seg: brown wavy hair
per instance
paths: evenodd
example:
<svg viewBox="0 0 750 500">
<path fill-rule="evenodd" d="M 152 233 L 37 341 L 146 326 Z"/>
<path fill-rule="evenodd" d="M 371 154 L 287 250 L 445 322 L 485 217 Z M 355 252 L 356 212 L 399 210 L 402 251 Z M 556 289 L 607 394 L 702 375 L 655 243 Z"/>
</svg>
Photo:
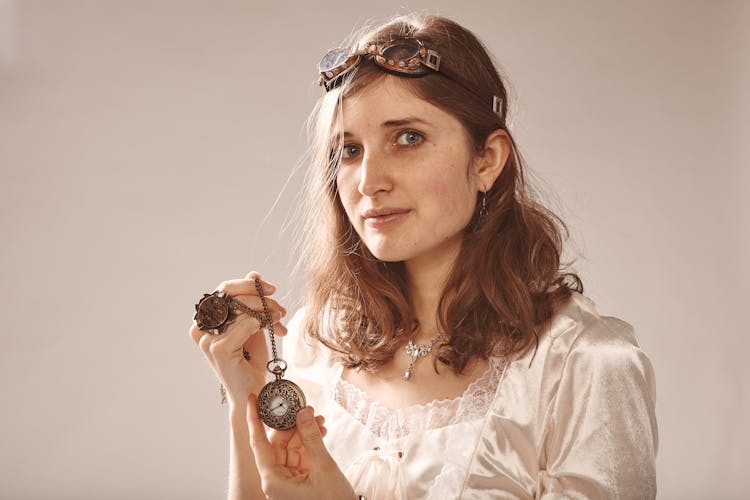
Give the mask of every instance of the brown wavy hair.
<svg viewBox="0 0 750 500">
<path fill-rule="evenodd" d="M 485 138 L 498 128 L 507 132 L 512 152 L 494 185 L 486 193 L 487 215 L 479 219 L 479 202 L 473 218 L 464 231 L 462 248 L 445 285 L 438 309 L 439 330 L 447 334 L 436 358 L 460 374 L 472 359 L 500 355 L 511 356 L 532 346 L 558 305 L 566 301 L 574 291 L 583 292 L 582 282 L 575 273 L 565 273 L 560 263 L 564 236 L 569 232 L 561 219 L 537 201 L 524 180 L 524 162 L 507 127 L 508 91 L 491 57 L 475 35 L 452 20 L 443 17 L 412 14 L 395 18 L 383 25 L 354 36 L 350 47 L 360 47 L 369 42 L 414 37 L 441 55 L 440 70 L 417 78 L 399 78 L 414 94 L 458 118 L 468 132 L 478 154 L 482 154 Z M 325 344 L 346 367 L 374 370 L 389 360 L 418 324 L 412 314 L 403 262 L 383 262 L 374 257 L 360 239 L 346 215 L 337 191 L 336 180 L 340 152 L 339 127 L 342 100 L 377 82 L 387 74 L 370 61 L 364 61 L 341 84 L 320 99 L 309 121 L 312 137 L 306 185 L 308 189 L 299 249 L 307 283 L 306 312 L 304 330 L 309 337 Z M 499 112 L 492 111 L 493 95 L 501 99 Z"/>
</svg>

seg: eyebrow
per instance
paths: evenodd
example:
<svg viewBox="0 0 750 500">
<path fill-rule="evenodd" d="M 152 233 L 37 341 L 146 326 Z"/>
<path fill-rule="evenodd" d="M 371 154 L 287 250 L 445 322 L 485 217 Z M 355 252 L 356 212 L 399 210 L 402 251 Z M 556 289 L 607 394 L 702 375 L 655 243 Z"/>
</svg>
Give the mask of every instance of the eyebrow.
<svg viewBox="0 0 750 500">
<path fill-rule="evenodd" d="M 416 117 L 406 117 L 400 119 L 388 120 L 382 123 L 381 126 L 383 128 L 392 128 L 418 124 L 425 126 L 431 127 L 431 124 L 427 121 L 423 119 Z M 343 137 L 349 137 L 353 135 L 351 132 L 345 131 L 344 130 Z"/>
</svg>

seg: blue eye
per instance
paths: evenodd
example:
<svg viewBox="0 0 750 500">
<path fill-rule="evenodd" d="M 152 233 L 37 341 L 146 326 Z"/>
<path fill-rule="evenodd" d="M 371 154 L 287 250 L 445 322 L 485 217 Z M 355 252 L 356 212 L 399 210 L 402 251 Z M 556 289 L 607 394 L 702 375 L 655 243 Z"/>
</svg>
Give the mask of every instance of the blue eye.
<svg viewBox="0 0 750 500">
<path fill-rule="evenodd" d="M 415 146 L 421 143 L 424 139 L 423 135 L 418 132 L 412 130 L 408 130 L 401 133 L 397 138 L 396 143 L 402 146 Z"/>
<path fill-rule="evenodd" d="M 340 156 L 344 159 L 350 159 L 356 156 L 361 152 L 359 146 L 353 145 L 345 145 Z"/>
</svg>

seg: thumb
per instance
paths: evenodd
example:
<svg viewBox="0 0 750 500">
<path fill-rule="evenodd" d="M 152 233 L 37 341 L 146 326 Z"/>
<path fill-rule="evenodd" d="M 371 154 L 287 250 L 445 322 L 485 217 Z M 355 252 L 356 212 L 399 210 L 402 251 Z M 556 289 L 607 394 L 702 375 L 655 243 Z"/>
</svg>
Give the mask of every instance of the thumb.
<svg viewBox="0 0 750 500">
<path fill-rule="evenodd" d="M 323 442 L 323 438 L 319 426 L 314 417 L 313 411 L 309 407 L 305 407 L 297 414 L 297 426 L 299 434 L 307 456 L 312 463 L 319 464 L 332 460 Z"/>
</svg>

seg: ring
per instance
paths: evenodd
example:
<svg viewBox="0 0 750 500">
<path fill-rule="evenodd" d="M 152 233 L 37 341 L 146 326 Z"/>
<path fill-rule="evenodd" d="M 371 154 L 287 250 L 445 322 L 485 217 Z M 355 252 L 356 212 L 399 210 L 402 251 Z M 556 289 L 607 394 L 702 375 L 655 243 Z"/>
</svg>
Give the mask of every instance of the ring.
<svg viewBox="0 0 750 500">
<path fill-rule="evenodd" d="M 196 312 L 194 319 L 200 329 L 214 335 L 223 333 L 234 320 L 236 316 L 226 293 L 216 291 L 211 294 L 204 294 L 203 296 L 195 306 Z"/>
<path fill-rule="evenodd" d="M 210 294 L 204 294 L 203 296 L 195 306 L 196 310 L 194 319 L 200 329 L 214 335 L 222 334 L 236 318 L 238 313 L 242 313 L 249 314 L 260 322 L 263 328 L 265 324 L 265 320 L 261 313 L 250 308 L 238 300 L 223 292 L 216 291 Z"/>
</svg>

